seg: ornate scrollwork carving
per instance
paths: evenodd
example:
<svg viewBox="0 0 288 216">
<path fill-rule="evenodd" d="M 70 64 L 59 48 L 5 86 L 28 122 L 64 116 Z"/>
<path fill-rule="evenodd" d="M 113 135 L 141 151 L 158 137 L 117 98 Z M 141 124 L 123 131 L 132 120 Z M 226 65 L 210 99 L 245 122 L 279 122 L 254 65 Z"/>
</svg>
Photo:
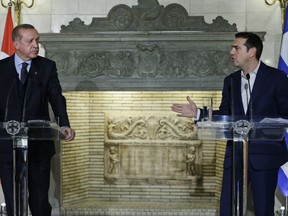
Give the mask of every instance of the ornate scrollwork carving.
<svg viewBox="0 0 288 216">
<path fill-rule="evenodd" d="M 132 139 L 130 138 L 137 139 L 146 139 L 147 137 L 147 130 L 145 127 L 145 120 L 141 117 L 134 117 L 122 118 L 110 117 L 108 121 L 107 130 L 107 135 L 109 139 Z"/>
<path fill-rule="evenodd" d="M 167 52 L 162 54 L 161 59 L 161 64 L 162 72 L 161 74 L 165 77 L 169 78 L 170 77 L 174 78 L 175 77 L 179 78 L 182 77 L 188 77 L 189 75 L 189 67 L 190 61 L 189 52 L 185 51 L 181 51 L 177 52 Z"/>
<path fill-rule="evenodd" d="M 164 9 L 162 20 L 163 18 L 163 22 L 167 27 L 168 29 L 172 28 L 173 29 L 182 29 L 180 28 L 184 26 L 185 20 L 187 20 L 188 14 L 185 8 L 182 6 L 178 4 L 170 4 Z"/>
<path fill-rule="evenodd" d="M 132 77 L 135 69 L 135 62 L 133 53 L 129 51 L 120 51 L 113 55 L 113 56 L 111 60 L 111 63 L 109 71 L 107 74 L 111 77 L 117 78 L 128 77 Z"/>
<path fill-rule="evenodd" d="M 104 69 L 107 67 L 106 62 L 107 57 L 105 52 L 103 53 L 95 53 L 91 55 L 86 55 L 82 60 L 79 70 L 80 71 L 82 75 L 84 75 L 88 77 L 97 77 L 103 75 L 104 75 Z"/>
<path fill-rule="evenodd" d="M 84 24 L 84 20 L 83 22 L 80 18 L 74 18 L 76 19 L 72 19 L 74 20 L 68 23 L 70 24 L 68 26 L 62 25 L 61 26 L 61 31 L 64 32 L 76 32 L 87 31 L 87 25 Z"/>
<path fill-rule="evenodd" d="M 107 51 L 87 53 L 83 56 L 76 51 L 67 53 L 63 52 L 56 53 L 50 56 L 50 58 L 57 62 L 59 72 L 69 76 L 79 76 L 89 78 L 95 78 L 100 76 L 104 76 L 114 78 L 121 78 L 138 77 L 149 78 L 154 77 L 177 78 L 199 77 L 214 76 L 224 76 L 236 69 L 230 63 L 229 53 L 225 51 L 165 51 L 164 53 L 158 44 L 149 42 L 150 43 L 139 43 L 135 52 L 125 50 L 116 52 L 116 53 Z"/>
<path fill-rule="evenodd" d="M 152 116 L 148 117 L 142 116 L 131 116 L 126 118 L 120 117 L 110 117 L 107 121 L 107 135 L 108 139 L 121 139 L 126 140 L 130 139 L 153 140 L 164 140 L 171 139 L 190 140 L 196 137 L 195 126 L 191 121 L 186 121 L 177 117 L 173 116 L 168 117 Z"/>
<path fill-rule="evenodd" d="M 61 33 L 72 32 L 79 32 L 83 33 L 99 31 L 113 31 L 117 30 L 126 31 L 173 31 L 177 30 L 186 31 L 205 31 L 226 32 L 237 31 L 235 24 L 231 25 L 222 17 L 217 17 L 212 24 L 205 23 L 204 16 L 188 16 L 187 10 L 179 4 L 174 3 L 170 4 L 165 7 L 156 0 L 139 0 L 138 5 L 130 7 L 123 4 L 115 5 L 109 12 L 107 18 L 93 18 L 92 23 L 86 26 L 80 18 L 76 18 L 67 26 L 61 25 Z"/>
<path fill-rule="evenodd" d="M 78 73 L 78 68 L 79 60 L 77 57 L 77 52 L 73 51 L 69 52 L 63 52 L 59 51 L 50 55 L 49 57 L 57 63 L 57 68 L 58 72 L 63 74 L 66 76 L 75 76 L 80 73 Z"/>
<path fill-rule="evenodd" d="M 231 24 L 228 23 L 228 20 L 226 20 L 221 16 L 219 16 L 214 19 L 213 18 L 213 23 L 208 25 L 209 27 L 207 29 L 208 32 L 229 32 L 227 31 L 236 32 L 237 30 L 237 28 L 235 23 L 231 25 Z"/>
<path fill-rule="evenodd" d="M 108 19 L 112 21 L 112 24 L 115 28 L 115 30 L 121 30 L 126 29 L 132 24 L 134 17 L 133 18 L 133 13 L 130 7 L 126 5 L 122 4 L 116 6 L 111 9 L 108 15 Z"/>
</svg>

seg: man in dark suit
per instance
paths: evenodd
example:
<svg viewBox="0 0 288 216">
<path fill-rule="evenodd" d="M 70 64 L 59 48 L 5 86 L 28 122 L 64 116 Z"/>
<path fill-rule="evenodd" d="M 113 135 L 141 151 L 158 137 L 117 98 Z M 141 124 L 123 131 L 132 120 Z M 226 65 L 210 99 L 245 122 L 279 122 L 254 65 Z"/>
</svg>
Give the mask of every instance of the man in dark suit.
<svg viewBox="0 0 288 216">
<path fill-rule="evenodd" d="M 38 56 L 39 46 L 39 35 L 36 29 L 31 25 L 25 23 L 15 27 L 12 34 L 13 41 L 16 51 L 14 55 L 0 61 L 0 121 L 5 122 L 11 120 L 22 122 L 35 119 L 50 120 L 49 113 L 49 103 L 57 120 L 58 118 L 61 131 L 65 136 L 65 141 L 70 141 L 74 139 L 75 133 L 71 128 L 66 110 L 66 101 L 62 93 L 62 89 L 59 82 L 55 62 L 43 57 Z M 51 208 L 48 198 L 48 193 L 50 181 L 50 166 L 51 158 L 54 154 L 55 150 L 53 141 L 46 140 L 42 141 L 29 140 L 28 151 L 28 178 L 29 206 L 33 216 L 51 216 Z M 13 216 L 13 148 L 12 141 L 6 141 L 0 140 L 0 176 L 6 204 L 7 208 L 8 216 Z M 23 62 L 25 65 L 23 69 Z"/>
<path fill-rule="evenodd" d="M 222 100 L 219 109 L 212 114 L 243 116 L 244 119 L 248 119 L 252 108 L 254 116 L 265 117 L 288 117 L 288 80 L 287 76 L 284 72 L 269 66 L 260 61 L 263 48 L 262 42 L 258 35 L 248 32 L 240 32 L 235 35 L 235 39 L 232 44 L 230 53 L 231 59 L 234 65 L 241 69 L 229 75 L 225 78 L 222 93 Z M 248 181 L 252 190 L 254 212 L 256 216 L 274 216 L 274 204 L 275 190 L 277 186 L 278 168 L 288 160 L 286 145 L 284 140 L 271 142 L 265 141 L 249 142 L 248 147 Z M 227 144 L 225 156 L 221 197 L 220 204 L 220 216 L 232 216 L 232 190 L 231 192 L 232 178 L 231 172 L 232 166 L 232 144 L 230 140 Z M 179 113 L 178 116 L 200 118 L 201 111 L 191 99 L 187 97 L 189 104 L 172 104 L 172 111 Z M 248 85 L 248 78 L 250 83 L 252 93 L 251 100 Z"/>
</svg>

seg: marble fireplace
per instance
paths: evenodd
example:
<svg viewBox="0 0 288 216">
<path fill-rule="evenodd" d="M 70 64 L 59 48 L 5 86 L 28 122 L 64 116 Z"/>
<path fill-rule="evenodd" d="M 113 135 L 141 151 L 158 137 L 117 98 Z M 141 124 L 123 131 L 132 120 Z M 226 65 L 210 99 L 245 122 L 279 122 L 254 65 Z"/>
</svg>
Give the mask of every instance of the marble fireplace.
<svg viewBox="0 0 288 216">
<path fill-rule="evenodd" d="M 85 24 L 80 18 L 76 18 L 67 25 L 62 25 L 60 33 L 49 33 L 41 34 L 41 43 L 44 47 L 46 56 L 56 61 L 60 79 L 67 102 L 72 127 L 76 130 L 77 138 L 71 143 L 64 143 L 59 147 L 54 166 L 58 167 L 59 173 L 55 173 L 56 183 L 53 195 L 59 202 L 61 215 L 206 215 L 217 215 L 221 184 L 222 166 L 225 143 L 214 141 L 201 141 L 197 139 L 197 129 L 192 119 L 180 118 L 169 110 L 173 102 L 186 103 L 185 96 L 190 95 L 200 107 L 204 97 L 213 97 L 213 106 L 217 107 L 220 103 L 223 78 L 235 69 L 230 65 L 229 50 L 237 28 L 222 17 L 216 17 L 212 23 L 206 23 L 203 16 L 189 16 L 185 8 L 179 4 L 160 5 L 157 0 L 148 1 L 138 1 L 138 5 L 132 7 L 122 4 L 113 7 L 106 18 L 94 18 L 90 24 Z M 263 39 L 265 33 L 259 32 Z"/>
</svg>

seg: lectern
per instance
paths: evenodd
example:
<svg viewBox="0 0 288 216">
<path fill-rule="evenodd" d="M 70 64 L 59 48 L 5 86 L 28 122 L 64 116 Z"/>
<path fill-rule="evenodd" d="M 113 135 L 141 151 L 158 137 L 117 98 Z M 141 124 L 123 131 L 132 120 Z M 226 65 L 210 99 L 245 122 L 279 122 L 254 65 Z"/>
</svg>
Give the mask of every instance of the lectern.
<svg viewBox="0 0 288 216">
<path fill-rule="evenodd" d="M 9 121 L 0 123 L 1 139 L 12 139 L 13 143 L 13 167 L 14 189 L 14 216 L 28 216 L 28 140 L 60 140 L 60 131 L 59 127 L 57 123 L 44 120 L 31 120 L 24 123 L 13 120 Z"/>
<path fill-rule="evenodd" d="M 242 117 L 228 116 L 214 116 L 208 121 L 201 121 L 197 122 L 197 131 L 198 139 L 203 140 L 233 140 L 233 166 L 232 203 L 232 215 L 237 216 L 247 215 L 247 206 L 248 184 L 248 141 L 257 141 L 261 140 L 266 141 L 278 141 L 282 140 L 288 126 L 288 121 L 280 118 L 269 118 L 255 117 L 251 120 L 247 120 Z M 237 157 L 237 163 L 235 162 Z"/>
</svg>

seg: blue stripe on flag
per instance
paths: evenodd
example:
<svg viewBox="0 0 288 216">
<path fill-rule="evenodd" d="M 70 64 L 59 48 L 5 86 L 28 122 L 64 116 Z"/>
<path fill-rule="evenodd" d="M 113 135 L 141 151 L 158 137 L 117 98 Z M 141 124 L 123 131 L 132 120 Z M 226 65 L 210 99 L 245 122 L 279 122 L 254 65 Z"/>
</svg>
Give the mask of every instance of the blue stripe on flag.
<svg viewBox="0 0 288 216">
<path fill-rule="evenodd" d="M 285 63 L 282 57 L 280 56 L 278 68 L 283 71 L 287 73 L 286 74 L 288 73 L 285 71 L 288 71 L 288 67 Z"/>
<path fill-rule="evenodd" d="M 278 174 L 278 186 L 280 190 L 285 197 L 288 195 L 288 181 L 287 177 L 288 178 L 282 168 L 280 168 Z"/>
</svg>

